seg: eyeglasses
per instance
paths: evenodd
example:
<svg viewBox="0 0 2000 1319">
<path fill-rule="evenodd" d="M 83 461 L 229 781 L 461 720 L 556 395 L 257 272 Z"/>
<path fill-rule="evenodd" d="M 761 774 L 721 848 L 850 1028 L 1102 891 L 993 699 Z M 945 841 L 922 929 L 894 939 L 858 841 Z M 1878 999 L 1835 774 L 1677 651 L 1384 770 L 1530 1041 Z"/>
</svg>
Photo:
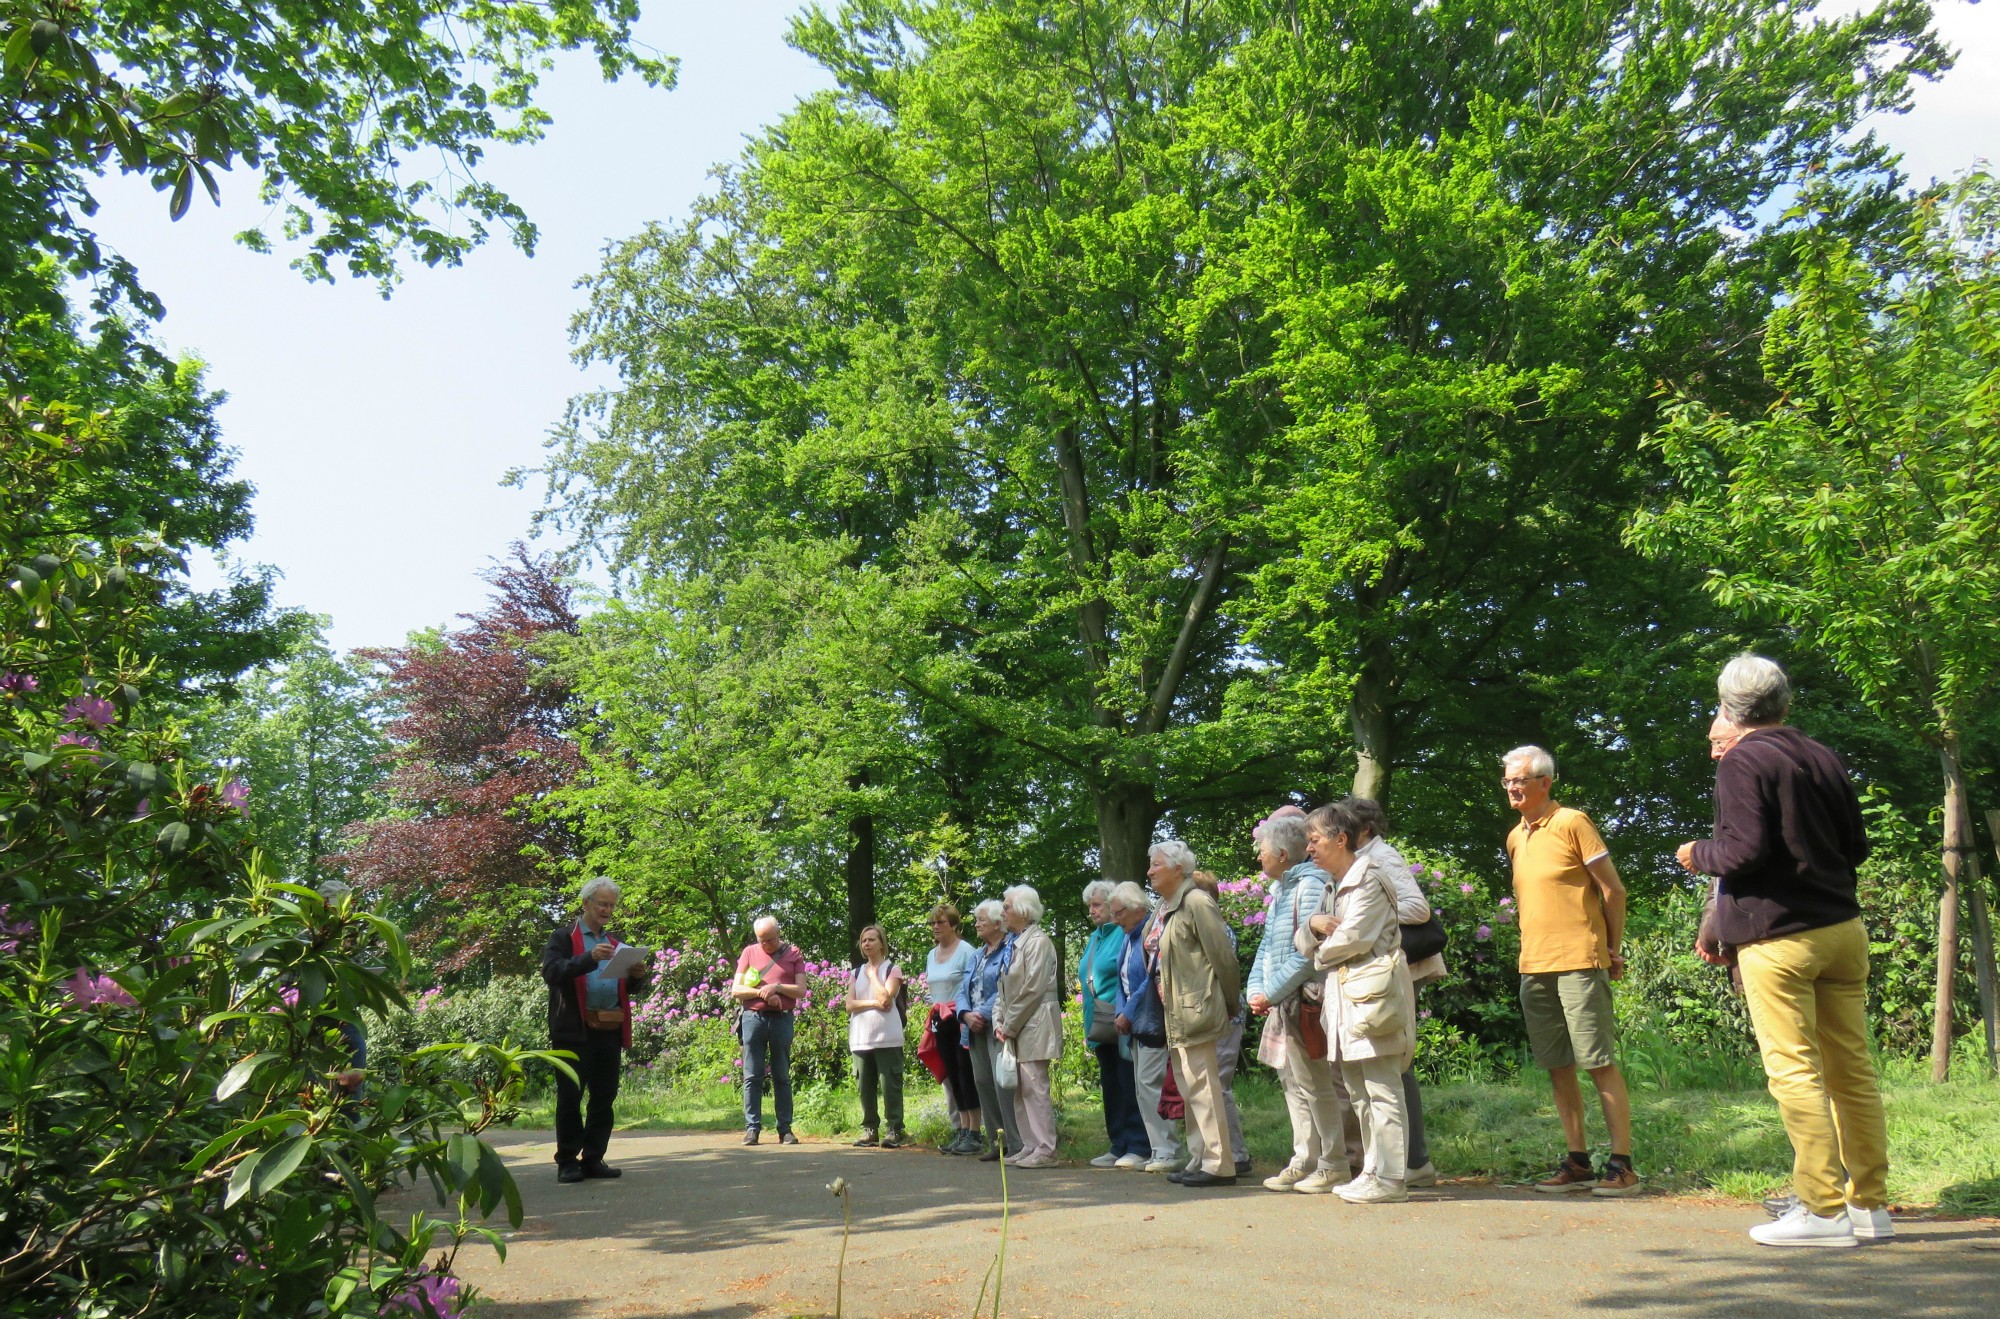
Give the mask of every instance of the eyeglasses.
<svg viewBox="0 0 2000 1319">
<path fill-rule="evenodd" d="M 1525 777 L 1517 776 L 1502 777 L 1502 786 L 1508 788 L 1523 787 L 1532 781 L 1549 777 L 1544 775 L 1534 775 Z"/>
</svg>

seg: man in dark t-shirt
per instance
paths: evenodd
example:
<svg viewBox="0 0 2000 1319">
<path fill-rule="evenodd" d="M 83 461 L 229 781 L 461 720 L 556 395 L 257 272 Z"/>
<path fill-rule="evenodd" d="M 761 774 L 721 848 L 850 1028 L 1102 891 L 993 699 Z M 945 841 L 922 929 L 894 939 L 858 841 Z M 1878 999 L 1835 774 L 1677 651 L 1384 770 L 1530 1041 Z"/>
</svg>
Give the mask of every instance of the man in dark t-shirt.
<svg viewBox="0 0 2000 1319">
<path fill-rule="evenodd" d="M 755 941 L 740 952 L 731 993 L 741 1008 L 740 1038 L 743 1046 L 745 1145 L 757 1145 L 762 1125 L 762 1089 L 767 1072 L 771 1078 L 776 1122 L 780 1144 L 798 1144 L 792 1130 L 793 1110 L 789 1061 L 797 1003 L 805 994 L 804 958 L 796 948 L 783 942 L 778 921 L 767 914 L 754 924 Z"/>
</svg>

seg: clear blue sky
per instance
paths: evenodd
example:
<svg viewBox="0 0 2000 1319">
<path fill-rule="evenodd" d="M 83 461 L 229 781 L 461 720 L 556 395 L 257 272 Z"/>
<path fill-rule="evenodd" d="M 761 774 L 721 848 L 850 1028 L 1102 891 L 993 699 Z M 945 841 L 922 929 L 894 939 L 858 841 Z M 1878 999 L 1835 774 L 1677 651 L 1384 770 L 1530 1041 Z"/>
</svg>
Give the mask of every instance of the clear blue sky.
<svg viewBox="0 0 2000 1319">
<path fill-rule="evenodd" d="M 601 247 L 655 219 L 679 219 L 707 185 L 710 168 L 739 154 L 744 140 L 826 79 L 782 40 L 793 0 L 647 0 L 639 39 L 681 59 L 680 85 L 670 93 L 601 82 L 587 59 L 562 61 L 540 98 L 556 120 L 542 144 L 493 152 L 482 173 L 521 203 L 540 228 L 538 256 L 525 259 L 500 236 L 455 270 L 414 268 L 386 303 L 370 284 L 306 285 L 279 256 L 258 256 L 235 246 L 230 235 L 267 220 L 244 176 L 225 176 L 221 210 L 200 199 L 179 225 L 167 222 L 164 196 L 126 180 L 101 187 L 101 229 L 169 308 L 159 332 L 169 347 L 207 360 L 210 384 L 229 393 L 220 416 L 244 475 L 257 485 L 257 532 L 240 554 L 282 570 L 281 602 L 333 617 L 331 639 L 339 648 L 396 643 L 412 630 L 446 623 L 485 599 L 478 573 L 525 532 L 542 490 L 501 488 L 506 469 L 538 463 L 544 438 L 571 396 L 591 383 L 568 359 L 567 323 L 582 301 L 574 281 L 596 268 Z M 1962 57 L 1945 82 L 1920 89 L 1914 113 L 1876 124 L 1919 179 L 1953 174 L 2000 144 L 2000 4 L 1941 0 L 1938 25 Z"/>
</svg>

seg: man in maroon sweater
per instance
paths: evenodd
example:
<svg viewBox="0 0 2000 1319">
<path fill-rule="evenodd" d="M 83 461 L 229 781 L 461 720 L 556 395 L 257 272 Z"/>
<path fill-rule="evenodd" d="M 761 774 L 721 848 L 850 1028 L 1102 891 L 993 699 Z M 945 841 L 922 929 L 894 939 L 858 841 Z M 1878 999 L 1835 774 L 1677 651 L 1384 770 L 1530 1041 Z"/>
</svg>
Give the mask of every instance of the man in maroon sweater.
<svg viewBox="0 0 2000 1319">
<path fill-rule="evenodd" d="M 1729 662 L 1718 681 L 1721 709 L 1710 736 L 1717 763 L 1714 837 L 1681 845 L 1676 857 L 1690 871 L 1715 877 L 1712 906 L 1696 949 L 1707 961 L 1737 965 L 1770 1084 L 1795 1151 L 1794 1181 L 1799 1204 L 1775 1221 L 1751 1229 L 1752 1238 L 1766 1245 L 1840 1247 L 1894 1235 L 1886 1206 L 1887 1141 L 1885 1116 L 1867 1044 L 1868 939 L 1856 895 L 1856 868 L 1869 851 L 1859 804 L 1843 763 L 1833 751 L 1782 722 L 1789 710 L 1790 686 L 1780 666 L 1762 657 L 1744 654 Z"/>
</svg>

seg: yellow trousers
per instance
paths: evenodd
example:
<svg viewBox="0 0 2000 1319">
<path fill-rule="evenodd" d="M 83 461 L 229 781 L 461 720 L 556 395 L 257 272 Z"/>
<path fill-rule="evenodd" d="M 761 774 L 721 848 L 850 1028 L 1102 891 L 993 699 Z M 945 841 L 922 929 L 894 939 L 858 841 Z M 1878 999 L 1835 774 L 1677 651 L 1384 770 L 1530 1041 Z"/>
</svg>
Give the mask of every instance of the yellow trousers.
<svg viewBox="0 0 2000 1319">
<path fill-rule="evenodd" d="M 1869 1051 L 1865 1012 L 1869 968 L 1867 935 L 1862 920 L 1748 944 L 1738 950 L 1738 964 L 1769 1084 L 1795 1152 L 1794 1181 L 1797 1196 L 1813 1213 L 1826 1217 L 1843 1211 L 1847 1203 L 1869 1210 L 1886 1205 L 1887 1139 L 1884 1109 Z"/>
</svg>

